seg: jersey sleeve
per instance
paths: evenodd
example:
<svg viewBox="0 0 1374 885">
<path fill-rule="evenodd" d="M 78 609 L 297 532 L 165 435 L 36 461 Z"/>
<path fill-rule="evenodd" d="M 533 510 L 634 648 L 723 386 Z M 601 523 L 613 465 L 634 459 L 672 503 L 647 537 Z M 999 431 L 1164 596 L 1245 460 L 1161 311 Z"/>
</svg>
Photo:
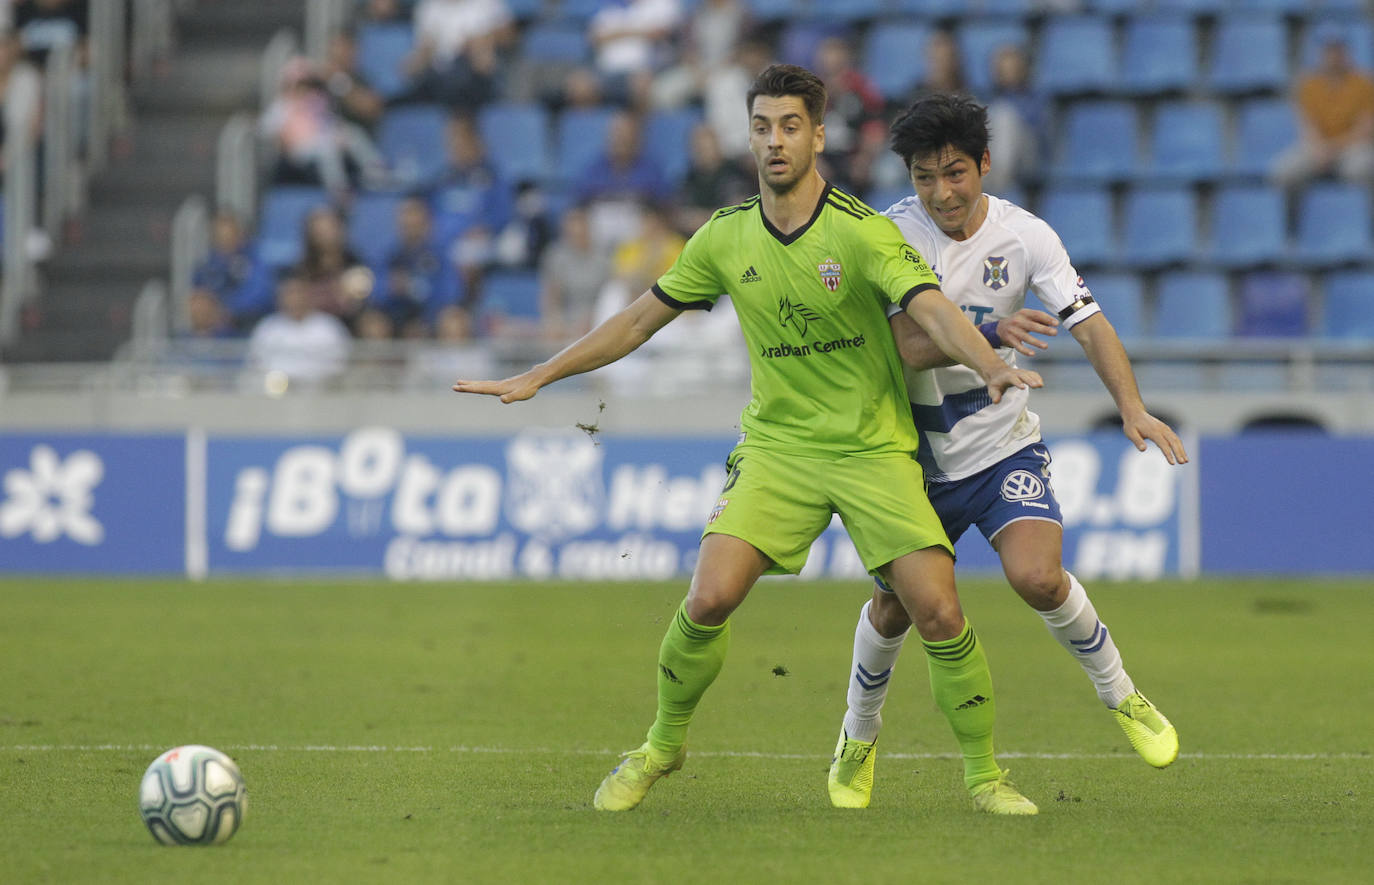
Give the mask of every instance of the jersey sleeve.
<svg viewBox="0 0 1374 885">
<path fill-rule="evenodd" d="M 1024 235 L 1031 260 L 1031 271 L 1029 286 L 1046 307 L 1057 315 L 1064 329 L 1069 329 L 1101 310 L 1081 277 L 1074 268 L 1058 235 L 1042 220 L 1036 219 L 1036 223 Z"/>
<path fill-rule="evenodd" d="M 707 222 L 693 234 L 672 266 L 660 277 L 651 290 L 664 304 L 680 310 L 691 309 L 710 310 L 720 296 L 726 292 L 718 273 L 710 244 L 714 223 Z"/>
<path fill-rule="evenodd" d="M 911 299 L 921 292 L 930 289 L 940 289 L 939 280 L 920 253 L 907 242 L 894 222 L 885 216 L 875 215 L 865 220 L 864 248 L 862 254 L 867 277 L 882 293 L 887 301 L 898 305 L 904 309 Z"/>
</svg>

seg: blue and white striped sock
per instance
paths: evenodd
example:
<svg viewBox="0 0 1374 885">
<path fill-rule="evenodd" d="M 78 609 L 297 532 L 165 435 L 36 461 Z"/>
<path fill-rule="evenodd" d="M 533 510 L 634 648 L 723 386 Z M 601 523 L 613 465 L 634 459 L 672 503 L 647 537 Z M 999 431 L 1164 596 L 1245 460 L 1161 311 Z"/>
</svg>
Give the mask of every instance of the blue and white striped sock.
<svg viewBox="0 0 1374 885">
<path fill-rule="evenodd" d="M 1135 690 L 1132 680 L 1124 670 L 1120 654 L 1106 627 L 1100 620 L 1092 603 L 1077 578 L 1066 571 L 1070 586 L 1066 600 L 1060 607 L 1048 612 L 1039 612 L 1050 633 L 1075 658 L 1094 684 L 1098 695 L 1109 708 L 1114 708 Z"/>
<path fill-rule="evenodd" d="M 870 600 L 862 608 L 855 634 L 854 649 L 847 696 L 848 709 L 844 718 L 844 728 L 851 739 L 872 741 L 876 739 L 882 723 L 881 712 L 887 693 L 890 679 L 908 631 L 896 637 L 888 638 L 881 636 L 873 626 L 869 618 Z"/>
</svg>

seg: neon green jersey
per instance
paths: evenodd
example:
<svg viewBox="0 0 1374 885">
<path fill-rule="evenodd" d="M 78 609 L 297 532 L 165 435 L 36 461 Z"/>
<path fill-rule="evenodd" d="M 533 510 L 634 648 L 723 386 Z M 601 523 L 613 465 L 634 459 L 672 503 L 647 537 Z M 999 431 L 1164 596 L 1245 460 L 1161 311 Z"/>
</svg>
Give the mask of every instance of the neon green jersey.
<svg viewBox="0 0 1374 885">
<path fill-rule="evenodd" d="M 847 194 L 827 185 L 814 215 L 804 226 L 785 236 L 764 218 L 759 196 L 716 212 L 691 238 L 676 262 L 652 288 L 659 300 L 675 308 L 710 308 L 721 294 L 729 294 L 751 354 L 752 398 L 742 415 L 741 427 L 750 441 L 773 443 L 814 454 L 847 455 L 916 450 L 918 442 L 899 359 L 885 312 L 888 301 L 904 304 L 922 290 L 938 287 L 938 280 L 921 257 L 907 244 L 893 222 Z"/>
</svg>

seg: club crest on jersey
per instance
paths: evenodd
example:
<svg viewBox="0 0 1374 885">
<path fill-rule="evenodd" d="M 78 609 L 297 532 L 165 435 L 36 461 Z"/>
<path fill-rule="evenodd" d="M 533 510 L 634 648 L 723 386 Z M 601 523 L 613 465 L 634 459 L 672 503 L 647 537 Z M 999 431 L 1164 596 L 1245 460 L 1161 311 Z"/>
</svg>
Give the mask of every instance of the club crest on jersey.
<svg viewBox="0 0 1374 885">
<path fill-rule="evenodd" d="M 818 265 L 818 271 L 825 286 L 832 292 L 836 292 L 841 282 L 842 270 L 841 265 L 832 258 L 828 258 Z"/>
<path fill-rule="evenodd" d="M 984 260 L 984 268 L 983 281 L 985 285 L 994 290 L 998 290 L 1007 284 L 1009 276 L 1008 263 L 1005 257 L 990 256 Z"/>
</svg>

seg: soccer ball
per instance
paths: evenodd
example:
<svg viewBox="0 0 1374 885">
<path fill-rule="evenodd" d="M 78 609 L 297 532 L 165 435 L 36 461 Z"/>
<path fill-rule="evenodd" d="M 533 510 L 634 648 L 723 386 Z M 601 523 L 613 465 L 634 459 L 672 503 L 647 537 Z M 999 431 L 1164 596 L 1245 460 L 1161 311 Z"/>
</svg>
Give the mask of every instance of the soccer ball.
<svg viewBox="0 0 1374 885">
<path fill-rule="evenodd" d="M 139 805 L 142 818 L 152 834 L 159 842 L 169 845 L 208 845 L 226 842 L 239 828 L 247 804 L 245 784 L 237 765 L 224 753 L 203 745 L 186 745 L 167 750 L 152 762 L 144 774 L 139 791 Z"/>
</svg>

